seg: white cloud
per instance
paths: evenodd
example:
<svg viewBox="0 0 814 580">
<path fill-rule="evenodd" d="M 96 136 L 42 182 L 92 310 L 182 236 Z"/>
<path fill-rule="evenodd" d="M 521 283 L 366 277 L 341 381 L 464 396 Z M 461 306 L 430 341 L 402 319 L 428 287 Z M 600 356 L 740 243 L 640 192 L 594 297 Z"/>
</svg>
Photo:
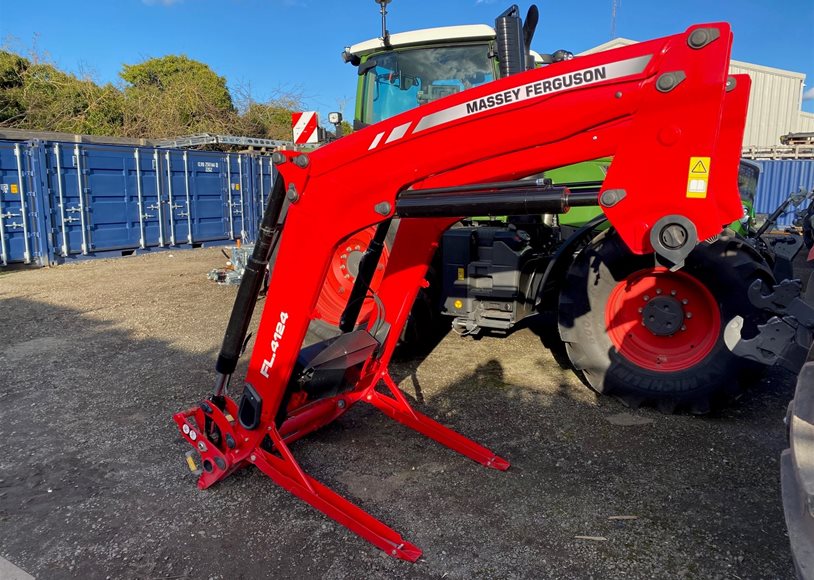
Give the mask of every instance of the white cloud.
<svg viewBox="0 0 814 580">
<path fill-rule="evenodd" d="M 149 6 L 153 6 L 157 5 L 164 6 L 171 6 L 182 2 L 185 0 L 142 0 L 142 3 Z"/>
<path fill-rule="evenodd" d="M 803 100 L 814 100 L 814 87 L 812 87 L 808 89 L 803 93 Z"/>
<path fill-rule="evenodd" d="M 488 4 L 493 4 L 497 1 L 495 0 L 476 0 L 475 4 L 477 5 Z"/>
</svg>

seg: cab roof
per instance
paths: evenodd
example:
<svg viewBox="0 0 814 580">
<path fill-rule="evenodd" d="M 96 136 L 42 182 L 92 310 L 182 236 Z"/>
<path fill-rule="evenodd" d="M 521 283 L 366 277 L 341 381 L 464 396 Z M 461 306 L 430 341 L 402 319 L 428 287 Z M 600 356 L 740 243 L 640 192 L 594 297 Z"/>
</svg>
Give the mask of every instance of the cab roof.
<svg viewBox="0 0 814 580">
<path fill-rule="evenodd" d="M 479 24 L 477 25 L 465 25 L 430 28 L 392 34 L 389 39 L 391 47 L 397 48 L 422 45 L 437 41 L 493 40 L 496 35 L 494 29 L 487 25 Z M 362 57 L 386 48 L 381 38 L 374 38 L 351 46 L 348 52 L 354 56 Z"/>
</svg>

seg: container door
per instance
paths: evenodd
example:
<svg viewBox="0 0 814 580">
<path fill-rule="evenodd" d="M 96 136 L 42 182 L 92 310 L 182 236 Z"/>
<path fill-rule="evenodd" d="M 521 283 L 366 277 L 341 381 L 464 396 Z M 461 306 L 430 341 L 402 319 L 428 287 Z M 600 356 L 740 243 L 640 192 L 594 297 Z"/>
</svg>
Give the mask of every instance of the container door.
<svg viewBox="0 0 814 580">
<path fill-rule="evenodd" d="M 29 165 L 26 153 L 27 144 L 4 142 L 0 144 L 0 265 L 6 265 L 10 263 L 32 263 L 31 214 L 33 207 L 32 199 L 29 194 L 27 174 L 26 172 Z"/>
<path fill-rule="evenodd" d="M 57 253 L 64 257 L 75 255 L 86 255 L 91 252 L 89 231 L 85 178 L 81 168 L 82 155 L 78 145 L 59 143 L 55 143 L 48 150 L 48 165 L 50 169 L 48 173 L 51 202 L 55 217 L 52 227 L 56 229 L 56 237 L 59 249 Z"/>
<path fill-rule="evenodd" d="M 194 243 L 191 225 L 188 172 L 187 171 L 188 160 L 186 152 L 174 150 L 165 150 L 162 156 L 164 167 L 166 206 L 165 219 L 168 232 L 170 245 L 190 244 Z"/>
<path fill-rule="evenodd" d="M 188 188 L 184 190 L 188 200 L 193 243 L 233 239 L 232 229 L 234 222 L 230 204 L 231 198 L 227 167 L 227 157 L 217 153 L 198 151 L 185 151 L 184 158 L 186 163 Z"/>
<path fill-rule="evenodd" d="M 140 237 L 138 196 L 128 182 L 134 163 L 130 149 L 118 147 L 92 146 L 76 144 L 73 148 L 73 162 L 76 175 L 76 185 L 79 193 L 80 225 L 84 218 L 86 232 L 84 241 L 85 253 L 140 248 Z"/>
<path fill-rule="evenodd" d="M 275 169 L 270 157 L 258 156 L 255 160 L 256 173 L 255 176 L 255 184 L 253 188 L 257 195 L 257 206 L 256 217 L 254 223 L 255 227 L 251 241 L 255 241 L 259 230 L 259 224 L 263 217 L 268 200 L 273 184 Z"/>
<path fill-rule="evenodd" d="M 164 247 L 165 243 L 164 218 L 164 208 L 162 194 L 162 181 L 160 155 L 158 150 L 137 148 L 134 153 L 134 159 L 136 163 L 137 198 L 140 202 L 141 214 L 141 221 L 140 226 L 143 231 L 144 248 L 155 247 Z"/>
<path fill-rule="evenodd" d="M 262 209 L 260 219 L 262 219 L 262 214 L 265 210 L 272 187 L 274 175 L 274 167 L 270 157 L 259 156 L 257 159 L 258 173 L 258 188 L 259 200 Z"/>
<path fill-rule="evenodd" d="M 230 239 L 235 239 L 239 237 L 244 241 L 248 238 L 247 231 L 247 221 L 250 217 L 247 210 L 247 202 L 245 195 L 243 163 L 242 156 L 238 155 L 226 154 L 228 186 L 228 198 L 227 203 L 231 209 L 230 214 Z"/>
</svg>

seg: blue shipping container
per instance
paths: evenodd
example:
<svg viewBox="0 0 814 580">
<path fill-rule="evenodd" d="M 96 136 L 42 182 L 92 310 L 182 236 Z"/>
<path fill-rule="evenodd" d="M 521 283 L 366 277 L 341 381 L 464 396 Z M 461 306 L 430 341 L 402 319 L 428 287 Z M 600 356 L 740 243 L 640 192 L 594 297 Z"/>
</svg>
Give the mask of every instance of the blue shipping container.
<svg viewBox="0 0 814 580">
<path fill-rule="evenodd" d="M 814 159 L 809 160 L 760 160 L 761 171 L 758 183 L 755 205 L 756 212 L 767 214 L 773 212 L 790 194 L 801 190 L 810 191 L 814 186 Z M 792 225 L 795 215 L 795 210 L 790 210 L 778 220 L 778 226 L 784 227 Z"/>
<path fill-rule="evenodd" d="M 44 252 L 43 244 L 44 240 L 36 219 L 43 211 L 41 200 L 34 195 L 32 177 L 34 173 L 31 168 L 32 161 L 27 145 L 13 142 L 0 142 L 0 267 L 13 263 L 41 263 Z"/>
<path fill-rule="evenodd" d="M 119 255 L 170 247 L 225 243 L 239 238 L 246 242 L 254 241 L 274 171 L 269 159 L 256 155 L 113 145 L 34 141 L 24 142 L 0 141 L 0 266 L 15 263 L 46 264 L 76 258 Z"/>
</svg>

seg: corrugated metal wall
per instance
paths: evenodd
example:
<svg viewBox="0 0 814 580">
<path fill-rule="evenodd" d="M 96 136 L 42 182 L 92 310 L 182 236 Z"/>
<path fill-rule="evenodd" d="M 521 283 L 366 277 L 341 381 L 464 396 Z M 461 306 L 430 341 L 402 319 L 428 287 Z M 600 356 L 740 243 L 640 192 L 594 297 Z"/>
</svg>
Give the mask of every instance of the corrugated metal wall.
<svg viewBox="0 0 814 580">
<path fill-rule="evenodd" d="M 743 146 L 760 146 L 779 145 L 779 136 L 797 131 L 800 119 L 802 88 L 805 75 L 733 60 L 730 64 L 730 74 L 748 74 L 752 82 Z"/>
<path fill-rule="evenodd" d="M 799 123 L 797 128 L 797 132 L 814 132 L 814 114 L 806 112 L 801 112 L 800 114 Z"/>
<path fill-rule="evenodd" d="M 756 212 L 768 214 L 775 210 L 790 193 L 795 192 L 802 188 L 809 192 L 814 186 L 814 160 L 767 160 L 758 162 L 761 166 L 761 170 L 756 197 L 755 206 Z M 778 220 L 778 226 L 787 226 L 792 224 L 795 212 L 791 211 Z"/>
</svg>

